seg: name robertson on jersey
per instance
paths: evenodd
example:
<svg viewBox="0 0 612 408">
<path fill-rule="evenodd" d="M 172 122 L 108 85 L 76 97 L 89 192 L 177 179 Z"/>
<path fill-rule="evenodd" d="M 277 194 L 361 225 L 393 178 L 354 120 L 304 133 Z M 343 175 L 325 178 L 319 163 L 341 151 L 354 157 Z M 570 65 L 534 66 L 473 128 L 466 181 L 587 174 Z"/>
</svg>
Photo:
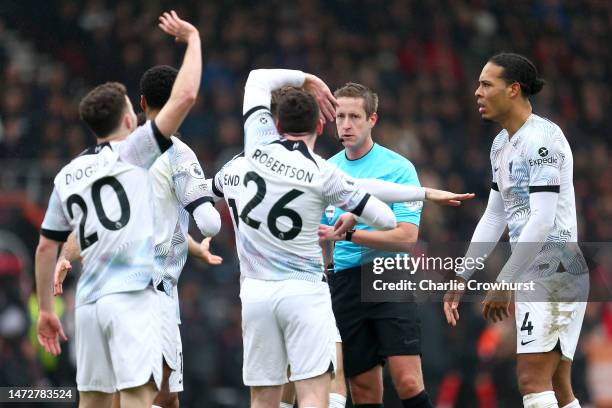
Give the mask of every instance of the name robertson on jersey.
<svg viewBox="0 0 612 408">
<path fill-rule="evenodd" d="M 272 171 L 286 177 L 294 178 L 300 181 L 304 181 L 311 183 L 314 177 L 313 173 L 281 162 L 275 158 L 265 153 L 258 149 L 256 149 L 252 156 L 253 159 L 264 165 Z"/>
</svg>

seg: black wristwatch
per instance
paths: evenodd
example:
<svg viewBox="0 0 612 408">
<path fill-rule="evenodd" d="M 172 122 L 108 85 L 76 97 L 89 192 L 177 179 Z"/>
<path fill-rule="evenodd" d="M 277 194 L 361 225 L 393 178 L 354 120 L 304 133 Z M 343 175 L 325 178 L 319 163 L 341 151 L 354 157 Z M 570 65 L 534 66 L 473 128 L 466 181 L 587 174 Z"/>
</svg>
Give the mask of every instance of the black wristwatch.
<svg viewBox="0 0 612 408">
<path fill-rule="evenodd" d="M 348 231 L 347 231 L 345 235 L 345 241 L 347 241 L 351 242 L 352 240 L 352 236 L 355 231 L 356 230 L 352 229 Z"/>
</svg>

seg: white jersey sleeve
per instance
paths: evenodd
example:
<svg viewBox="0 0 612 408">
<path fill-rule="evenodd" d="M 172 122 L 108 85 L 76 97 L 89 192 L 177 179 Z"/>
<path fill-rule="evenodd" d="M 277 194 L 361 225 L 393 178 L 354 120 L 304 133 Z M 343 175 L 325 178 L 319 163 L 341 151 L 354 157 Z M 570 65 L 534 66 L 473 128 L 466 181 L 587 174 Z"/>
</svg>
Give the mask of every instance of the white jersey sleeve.
<svg viewBox="0 0 612 408">
<path fill-rule="evenodd" d="M 557 127 L 550 126 L 542 129 L 526 144 L 526 158 L 529 165 L 529 186 L 530 192 L 545 191 L 559 192 L 559 188 L 561 183 L 561 169 L 565 158 L 563 142 L 566 141 L 561 130 Z"/>
<path fill-rule="evenodd" d="M 62 208 L 62 202 L 55 187 L 50 198 L 48 207 L 41 228 L 41 234 L 47 238 L 56 241 L 65 242 L 72 229 L 68 220 Z"/>
<path fill-rule="evenodd" d="M 118 142 L 111 143 L 114 150 L 116 150 L 121 160 L 139 167 L 150 168 L 158 157 L 172 146 L 172 142 L 161 134 L 154 121 L 149 121 L 135 129 L 125 140 Z"/>
<path fill-rule="evenodd" d="M 270 111 L 271 99 L 272 91 L 280 88 L 284 86 L 302 86 L 305 79 L 305 75 L 302 71 L 279 69 L 261 69 L 251 71 L 246 83 L 245 88 L 243 107 L 245 138 L 244 143 L 245 151 L 249 151 L 256 146 L 269 143 L 280 138 L 280 136 L 276 128 L 275 122 Z"/>
<path fill-rule="evenodd" d="M 327 204 L 340 208 L 348 212 L 351 212 L 359 216 L 371 195 L 357 185 L 356 181 L 334 165 L 326 161 L 322 160 L 318 162 L 322 167 L 321 175 L 323 179 L 322 186 L 322 195 Z"/>
<path fill-rule="evenodd" d="M 206 202 L 214 203 L 205 181 L 205 175 L 195 154 L 190 147 L 175 137 L 172 137 L 173 148 L 169 152 L 170 163 L 172 168 L 172 175 L 175 193 L 176 197 L 184 208 L 191 214 L 200 205 Z"/>
</svg>

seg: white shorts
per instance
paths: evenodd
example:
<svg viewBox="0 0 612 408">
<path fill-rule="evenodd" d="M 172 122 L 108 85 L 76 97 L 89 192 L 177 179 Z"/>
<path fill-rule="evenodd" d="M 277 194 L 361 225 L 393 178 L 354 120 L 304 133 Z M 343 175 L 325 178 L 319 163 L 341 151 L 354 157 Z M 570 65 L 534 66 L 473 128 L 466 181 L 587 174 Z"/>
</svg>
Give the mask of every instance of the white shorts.
<svg viewBox="0 0 612 408">
<path fill-rule="evenodd" d="M 517 354 L 551 352 L 559 342 L 562 358 L 572 361 L 579 337 L 586 308 L 589 288 L 588 275 L 573 276 L 565 274 L 555 274 L 539 279 L 535 283 L 535 291 L 524 290 L 516 292 L 516 299 L 515 314 L 517 333 Z"/>
<path fill-rule="evenodd" d="M 337 329 L 331 305 L 331 298 L 328 285 L 324 282 L 310 282 L 299 280 L 267 281 L 246 278 L 241 287 L 243 339 L 244 352 L 243 375 L 244 384 L 248 386 L 265 386 L 280 385 L 288 382 L 287 369 L 290 365 L 291 376 L 290 381 L 296 381 L 316 377 L 336 367 L 336 343 Z"/>
<path fill-rule="evenodd" d="M 177 314 L 177 298 L 170 297 L 165 292 L 157 291 L 159 299 L 162 347 L 163 359 L 172 371 L 169 380 L 169 388 L 170 392 L 183 392 L 183 374 L 182 345 Z"/>
<path fill-rule="evenodd" d="M 153 377 L 159 390 L 162 376 L 162 360 L 160 331 L 158 315 L 159 307 L 159 299 L 153 288 L 149 287 L 145 290 L 110 294 L 99 298 L 96 302 L 83 305 L 75 310 L 75 335 L 77 354 L 77 387 L 79 391 L 95 391 L 109 393 L 146 384 Z"/>
</svg>

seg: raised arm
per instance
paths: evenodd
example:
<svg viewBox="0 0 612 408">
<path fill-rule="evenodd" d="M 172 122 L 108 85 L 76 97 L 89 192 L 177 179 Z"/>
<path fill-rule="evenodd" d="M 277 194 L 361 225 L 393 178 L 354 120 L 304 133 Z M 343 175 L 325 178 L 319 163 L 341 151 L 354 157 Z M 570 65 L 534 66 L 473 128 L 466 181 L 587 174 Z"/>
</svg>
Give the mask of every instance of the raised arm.
<svg viewBox="0 0 612 408">
<path fill-rule="evenodd" d="M 183 42 L 187 44 L 182 64 L 178 73 L 168 100 L 154 120 L 161 134 L 168 138 L 177 131 L 186 116 L 195 102 L 200 84 L 202 69 L 202 62 L 201 43 L 198 30 L 191 24 L 179 18 L 175 11 L 161 15 L 159 27 L 168 34 L 175 37 L 177 42 Z"/>
</svg>

